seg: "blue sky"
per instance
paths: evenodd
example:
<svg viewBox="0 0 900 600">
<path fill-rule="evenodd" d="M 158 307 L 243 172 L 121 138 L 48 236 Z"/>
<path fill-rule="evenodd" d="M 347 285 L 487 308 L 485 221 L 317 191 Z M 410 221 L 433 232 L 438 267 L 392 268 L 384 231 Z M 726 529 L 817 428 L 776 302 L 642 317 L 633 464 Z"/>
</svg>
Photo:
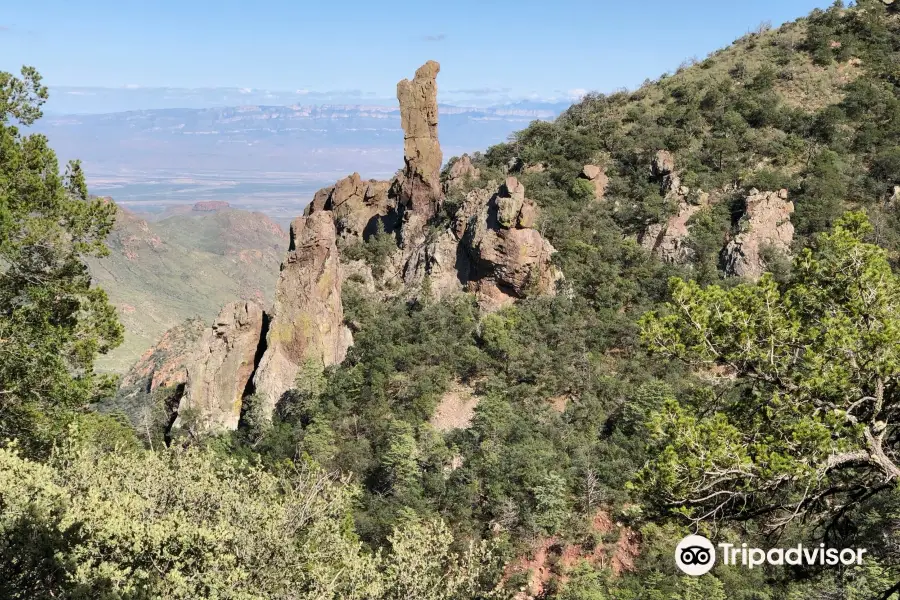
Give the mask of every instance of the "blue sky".
<svg viewBox="0 0 900 600">
<path fill-rule="evenodd" d="M 704 55 L 733 41 L 765 20 L 777 25 L 832 3 L 826 0 L 684 0 L 680 2 L 657 0 L 552 0 L 451 0 L 444 2 L 393 0 L 262 0 L 248 1 L 226 0 L 34 0 L 8 3 L 0 10 L 0 70 L 18 70 L 23 63 L 37 67 L 51 86 L 233 87 L 278 90 L 357 90 L 392 97 L 396 80 L 409 76 L 427 58 L 441 62 L 440 90 L 474 97 L 491 93 L 512 97 L 558 97 L 576 90 L 608 91 L 621 87 L 633 87 L 677 66 L 685 58 Z"/>
</svg>

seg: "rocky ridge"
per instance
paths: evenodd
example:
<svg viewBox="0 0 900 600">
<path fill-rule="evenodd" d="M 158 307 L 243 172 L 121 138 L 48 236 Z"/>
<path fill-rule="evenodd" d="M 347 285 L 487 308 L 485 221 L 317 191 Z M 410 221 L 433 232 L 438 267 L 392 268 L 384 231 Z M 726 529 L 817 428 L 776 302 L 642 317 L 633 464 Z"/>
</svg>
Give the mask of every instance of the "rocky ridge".
<svg viewBox="0 0 900 600">
<path fill-rule="evenodd" d="M 446 181 L 441 182 L 442 153 L 438 138 L 437 75 L 441 67 L 430 60 L 409 80 L 403 80 L 396 87 L 404 133 L 404 166 L 391 181 L 365 180 L 356 172 L 317 192 L 305 210 L 291 225 L 288 253 L 282 263 L 273 308 L 267 312 L 251 301 L 225 305 L 217 319 L 177 356 L 167 356 L 167 362 L 178 365 L 179 376 L 169 401 L 171 429 L 190 428 L 192 432 L 214 432 L 237 429 L 245 398 L 252 395 L 258 400 L 262 418 L 269 420 L 287 391 L 294 387 L 298 373 L 310 366 L 320 370 L 343 361 L 353 340 L 350 330 L 345 326 L 341 294 L 347 277 L 384 296 L 417 297 L 426 287 L 438 298 L 461 292 L 473 293 L 484 310 L 492 310 L 532 294 L 553 294 L 561 273 L 550 263 L 554 249 L 535 227 L 539 210 L 515 176 L 470 192 L 454 218 L 448 221 L 441 213 L 446 191 L 480 176 L 467 155 L 452 163 Z M 396 246 L 376 279 L 371 263 L 342 257 L 341 248 L 363 243 L 382 231 L 393 236 Z M 514 165 L 511 173 L 523 167 Z"/>
</svg>

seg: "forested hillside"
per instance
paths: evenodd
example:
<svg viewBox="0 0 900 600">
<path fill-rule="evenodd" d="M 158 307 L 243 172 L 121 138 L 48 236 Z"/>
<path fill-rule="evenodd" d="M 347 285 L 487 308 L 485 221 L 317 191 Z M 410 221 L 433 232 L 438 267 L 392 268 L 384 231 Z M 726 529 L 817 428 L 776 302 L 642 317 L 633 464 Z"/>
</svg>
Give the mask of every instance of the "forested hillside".
<svg viewBox="0 0 900 600">
<path fill-rule="evenodd" d="M 49 328 L 60 308 L 46 293 L 57 283 L 40 279 L 23 293 L 11 283 L 36 246 L 29 233 L 44 204 L 16 205 L 37 192 L 10 174 L 31 164 L 3 158 L 4 260 L 0 333 L 27 325 L 37 340 L 59 335 L 72 351 L 55 362 L 1 361 L 2 435 L 17 440 L 0 451 L 0 591 L 7 596 L 138 598 L 448 598 L 529 597 L 577 599 L 883 599 L 900 594 L 900 278 L 895 271 L 900 254 L 900 76 L 900 3 L 862 0 L 852 7 L 834 6 L 773 30 L 763 27 L 725 49 L 632 91 L 590 95 L 552 123 L 538 122 L 482 154 L 450 159 L 436 181 L 441 159 L 432 94 L 438 66 L 430 62 L 397 88 L 406 134 L 405 167 L 392 182 L 363 182 L 357 174 L 321 191 L 293 226 L 272 313 L 242 321 L 219 318 L 203 340 L 237 339 L 256 326 L 228 405 L 235 427 L 195 395 L 210 363 L 187 367 L 187 379 L 156 387 L 152 401 L 166 418 L 137 427 L 80 408 L 111 393 L 90 376 L 90 361 L 118 340 L 104 294 L 81 285 L 71 292 L 104 318 L 75 314 Z M 863 566 L 718 567 L 700 578 L 681 575 L 672 558 L 677 541 L 692 531 L 740 545 L 859 547 L 869 550 Z M 53 191 L 76 237 L 89 221 L 94 244 L 69 250 L 98 250 L 110 227 L 108 210 L 80 196 L 76 169 L 74 182 Z M 8 76 L 2 83 L 3 151 L 17 157 L 37 143 L 18 136 L 8 121 L 34 117 L 25 84 Z M 35 364 L 48 385 L 37 396 L 19 382 Z M 17 357 L 28 343 L 14 336 L 0 351 Z M 290 372 L 289 391 L 273 394 L 271 380 Z M 80 343 L 79 326 L 92 332 L 91 344 Z"/>
</svg>

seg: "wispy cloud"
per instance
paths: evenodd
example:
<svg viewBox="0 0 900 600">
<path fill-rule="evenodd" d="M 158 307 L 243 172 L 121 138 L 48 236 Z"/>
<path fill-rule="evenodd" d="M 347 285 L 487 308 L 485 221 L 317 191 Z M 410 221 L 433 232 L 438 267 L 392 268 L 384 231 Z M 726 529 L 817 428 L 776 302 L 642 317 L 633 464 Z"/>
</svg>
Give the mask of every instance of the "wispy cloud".
<svg viewBox="0 0 900 600">
<path fill-rule="evenodd" d="M 0 24 L 0 34 L 4 33 L 8 33 L 12 31 L 12 27 L 7 25 L 4 25 Z"/>
<path fill-rule="evenodd" d="M 567 96 L 571 99 L 576 100 L 580 100 L 588 94 L 588 90 L 581 88 L 572 89 L 567 91 Z"/>
<path fill-rule="evenodd" d="M 446 34 L 441 33 L 439 34 L 432 34 L 423 36 L 422 39 L 429 42 L 439 42 L 443 41 L 447 38 Z"/>
</svg>

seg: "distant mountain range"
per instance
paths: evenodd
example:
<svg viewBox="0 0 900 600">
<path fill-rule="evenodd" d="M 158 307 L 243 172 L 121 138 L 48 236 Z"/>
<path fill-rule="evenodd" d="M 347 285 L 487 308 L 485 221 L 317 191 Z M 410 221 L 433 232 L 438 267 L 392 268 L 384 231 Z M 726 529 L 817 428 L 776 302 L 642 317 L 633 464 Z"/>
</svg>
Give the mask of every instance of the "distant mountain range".
<svg viewBox="0 0 900 600">
<path fill-rule="evenodd" d="M 46 115 L 33 129 L 46 134 L 62 159 L 79 158 L 84 161 L 91 193 L 113 196 L 120 204 L 144 211 L 163 210 L 167 205 L 209 200 L 227 200 L 234 206 L 263 211 L 282 223 L 298 213 L 316 190 L 356 170 L 366 177 L 389 178 L 403 159 L 399 107 L 374 104 L 252 105 L 205 108 L 163 108 L 99 114 Z M 519 103 L 488 107 L 441 106 L 440 138 L 446 157 L 499 143 L 534 120 L 553 120 L 569 103 Z"/>
<path fill-rule="evenodd" d="M 393 94 L 381 96 L 373 92 L 350 90 L 317 91 L 302 89 L 290 91 L 278 91 L 250 88 L 226 87 L 202 88 L 168 88 L 128 86 L 114 88 L 90 87 L 51 86 L 49 101 L 45 108 L 49 114 L 91 114 L 121 112 L 135 110 L 175 108 L 207 108 L 249 105 L 361 105 L 396 106 L 397 102 Z M 508 91 L 486 89 L 452 90 L 440 89 L 439 102 L 450 105 L 483 107 L 512 106 L 522 108 L 545 108 L 568 104 L 577 99 L 565 94 L 549 98 L 526 98 L 509 96 Z"/>
</svg>

